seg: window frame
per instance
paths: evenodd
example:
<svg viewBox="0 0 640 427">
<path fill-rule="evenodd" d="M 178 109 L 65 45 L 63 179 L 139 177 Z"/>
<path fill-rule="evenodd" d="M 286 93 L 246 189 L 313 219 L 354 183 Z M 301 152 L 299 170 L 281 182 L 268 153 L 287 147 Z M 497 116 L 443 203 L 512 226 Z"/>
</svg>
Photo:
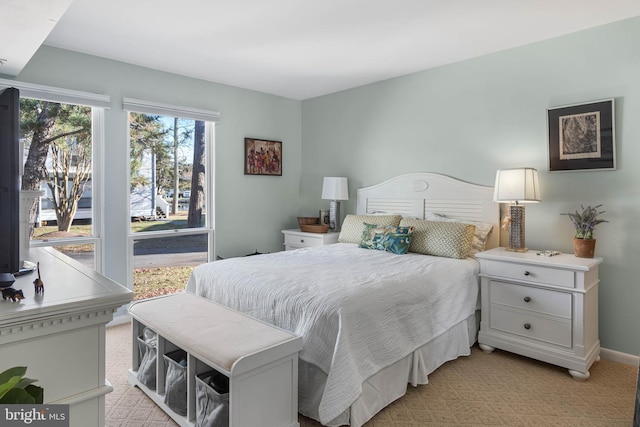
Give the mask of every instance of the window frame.
<svg viewBox="0 0 640 427">
<path fill-rule="evenodd" d="M 19 90 L 20 98 L 31 99 L 60 103 L 72 104 L 91 107 L 92 111 L 92 223 L 93 236 L 77 238 L 69 239 L 33 240 L 29 242 L 30 247 L 49 247 L 82 244 L 94 244 L 94 270 L 100 274 L 104 274 L 104 225 L 103 221 L 104 215 L 104 186 L 103 174 L 104 166 L 105 124 L 105 110 L 111 108 L 111 97 L 106 95 L 60 88 L 0 78 L 0 89 L 13 87 Z"/>
<path fill-rule="evenodd" d="M 207 252 L 207 262 L 215 260 L 214 234 L 214 178 L 215 124 L 220 118 L 219 112 L 134 99 L 124 97 L 123 102 L 123 109 L 127 115 L 126 125 L 127 137 L 127 150 L 131 149 L 130 136 L 130 128 L 129 113 L 131 112 L 205 121 L 205 168 L 207 172 L 205 176 L 205 183 L 207 191 L 205 202 L 206 213 L 204 227 L 133 233 L 129 227 L 127 239 L 127 285 L 129 289 L 133 289 L 134 270 L 134 246 L 136 241 L 158 238 L 206 234 L 208 243 Z M 130 176 L 130 153 L 127 152 L 127 172 Z M 130 192 L 127 188 L 127 206 L 130 206 Z"/>
</svg>

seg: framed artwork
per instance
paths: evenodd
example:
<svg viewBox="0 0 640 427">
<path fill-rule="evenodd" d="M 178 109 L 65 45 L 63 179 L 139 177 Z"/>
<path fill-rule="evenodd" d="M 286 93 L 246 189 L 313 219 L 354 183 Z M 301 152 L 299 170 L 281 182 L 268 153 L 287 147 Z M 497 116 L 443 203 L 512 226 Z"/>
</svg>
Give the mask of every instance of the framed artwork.
<svg viewBox="0 0 640 427">
<path fill-rule="evenodd" d="M 244 139 L 245 148 L 244 175 L 265 175 L 282 176 L 282 141 L 277 141 L 249 138 Z"/>
<path fill-rule="evenodd" d="M 608 170 L 614 170 L 616 166 L 615 160 L 614 99 L 608 99 L 589 103 L 551 108 L 547 110 L 548 116 L 549 171 Z"/>
</svg>

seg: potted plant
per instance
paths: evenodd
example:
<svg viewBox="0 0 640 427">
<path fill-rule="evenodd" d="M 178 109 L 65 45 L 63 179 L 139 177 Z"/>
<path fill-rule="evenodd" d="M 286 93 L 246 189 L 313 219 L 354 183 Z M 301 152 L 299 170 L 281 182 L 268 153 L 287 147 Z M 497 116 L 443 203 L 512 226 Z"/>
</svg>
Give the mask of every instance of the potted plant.
<svg viewBox="0 0 640 427">
<path fill-rule="evenodd" d="M 598 217 L 606 211 L 598 211 L 602 204 L 595 206 L 589 206 L 585 207 L 581 205 L 581 210 L 562 214 L 569 216 L 575 228 L 575 235 L 573 240 L 574 244 L 574 254 L 576 257 L 589 258 L 593 258 L 595 250 L 595 244 L 596 240 L 592 237 L 597 225 L 608 221 Z"/>
<path fill-rule="evenodd" d="M 27 368 L 25 367 L 14 367 L 0 373 L 0 404 L 43 404 L 43 388 L 34 385 L 31 383 L 38 381 L 33 379 L 24 378 Z"/>
</svg>

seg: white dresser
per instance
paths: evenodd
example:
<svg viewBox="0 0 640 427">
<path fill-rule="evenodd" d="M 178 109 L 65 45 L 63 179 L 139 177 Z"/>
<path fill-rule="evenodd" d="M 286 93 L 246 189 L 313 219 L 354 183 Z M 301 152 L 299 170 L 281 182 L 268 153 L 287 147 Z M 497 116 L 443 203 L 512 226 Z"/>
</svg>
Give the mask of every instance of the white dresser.
<svg viewBox="0 0 640 427">
<path fill-rule="evenodd" d="M 489 353 L 497 348 L 567 368 L 575 379 L 586 380 L 589 376 L 589 368 L 599 358 L 600 348 L 598 333 L 598 265 L 602 262 L 601 258 L 578 258 L 571 254 L 563 254 L 550 257 L 538 255 L 533 251 L 522 253 L 506 251 L 503 247 L 476 254 L 481 266 L 481 290 L 482 318 L 478 341 L 481 349 Z"/>
<path fill-rule="evenodd" d="M 285 250 L 292 250 L 307 247 L 312 247 L 338 243 L 339 232 L 317 233 L 303 232 L 298 229 L 291 229 L 289 230 L 282 230 L 284 237 L 284 242 Z"/>
<path fill-rule="evenodd" d="M 38 380 L 35 385 L 44 388 L 44 404 L 69 404 L 69 426 L 74 427 L 105 426 L 105 395 L 113 389 L 105 377 L 105 327 L 112 319 L 116 309 L 132 300 L 133 292 L 51 248 L 31 249 L 28 260 L 39 263 L 45 292 L 36 296 L 32 281 L 38 276 L 35 272 L 17 278 L 12 287 L 23 290 L 25 298 L 19 302 L 0 300 L 0 371 L 15 366 L 27 366 L 26 377 Z"/>
</svg>

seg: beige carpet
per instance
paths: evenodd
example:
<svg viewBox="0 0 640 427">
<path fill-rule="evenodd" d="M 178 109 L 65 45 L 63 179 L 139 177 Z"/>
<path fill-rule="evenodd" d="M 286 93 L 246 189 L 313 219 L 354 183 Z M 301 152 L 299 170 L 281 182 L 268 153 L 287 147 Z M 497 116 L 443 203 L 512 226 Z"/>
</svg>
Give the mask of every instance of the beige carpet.
<svg viewBox="0 0 640 427">
<path fill-rule="evenodd" d="M 463 357 L 445 364 L 429 377 L 429 384 L 414 388 L 410 386 L 406 395 L 389 406 L 367 423 L 366 427 L 469 426 L 523 426 L 530 427 L 553 426 L 597 427 L 632 426 L 637 372 L 635 367 L 604 360 L 596 363 L 591 370 L 591 378 L 584 382 L 574 381 L 565 369 L 497 350 L 488 355 L 474 346 L 471 357 Z M 126 378 L 131 359 L 130 325 L 126 324 L 107 329 L 107 362 L 106 373 L 115 390 L 106 396 L 106 427 L 152 427 L 175 426 L 176 424 L 139 390 L 129 385 Z M 315 427 L 321 424 L 300 416 L 301 427 Z"/>
</svg>

